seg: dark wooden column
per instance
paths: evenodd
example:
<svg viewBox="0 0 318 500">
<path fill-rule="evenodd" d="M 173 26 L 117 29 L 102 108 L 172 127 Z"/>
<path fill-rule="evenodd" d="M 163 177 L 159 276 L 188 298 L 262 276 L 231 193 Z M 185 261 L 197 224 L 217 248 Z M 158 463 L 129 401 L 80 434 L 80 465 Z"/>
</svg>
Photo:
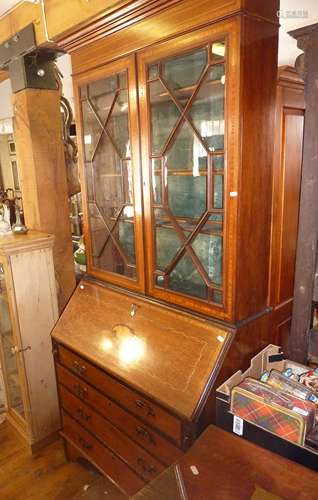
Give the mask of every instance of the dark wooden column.
<svg viewBox="0 0 318 500">
<path fill-rule="evenodd" d="M 304 135 L 301 192 L 297 251 L 293 313 L 290 343 L 290 358 L 303 363 L 307 359 L 308 342 L 308 334 L 310 325 L 312 306 L 314 277 L 316 266 L 318 230 L 318 82 L 318 23 L 290 32 L 290 35 L 297 39 L 298 47 L 305 52 L 296 60 L 296 67 L 305 81 L 305 95 L 306 109 Z"/>
</svg>

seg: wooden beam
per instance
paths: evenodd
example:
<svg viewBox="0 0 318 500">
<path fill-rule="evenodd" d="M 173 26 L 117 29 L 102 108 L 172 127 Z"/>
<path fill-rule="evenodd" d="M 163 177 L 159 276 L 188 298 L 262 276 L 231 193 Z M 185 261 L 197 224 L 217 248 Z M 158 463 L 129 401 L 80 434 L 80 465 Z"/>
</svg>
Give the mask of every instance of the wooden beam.
<svg viewBox="0 0 318 500">
<path fill-rule="evenodd" d="M 26 224 L 29 228 L 50 233 L 55 235 L 55 242 L 53 252 L 56 277 L 58 284 L 58 294 L 60 311 L 65 306 L 75 286 L 75 279 L 69 216 L 68 195 L 60 111 L 59 90 L 45 90 L 25 89 L 13 95 L 13 102 L 15 121 L 15 138 L 21 181 L 23 204 Z"/>
<path fill-rule="evenodd" d="M 9 78 L 8 72 L 4 70 L 0 70 L 0 83 L 4 81 Z"/>
<path fill-rule="evenodd" d="M 317 139 L 318 121 L 318 89 L 317 85 L 318 77 L 317 55 L 318 51 L 318 23 L 294 31 L 290 33 L 298 41 L 298 47 L 304 51 L 296 63 L 296 68 L 301 68 L 302 76 L 305 81 L 305 96 L 306 108 L 303 151 L 303 156 L 299 224 L 296 265 L 294 300 L 291 336 L 290 343 L 290 357 L 294 360 L 301 362 L 307 361 L 308 335 L 311 320 L 314 276 L 316 268 L 318 231 L 318 205 L 317 201 L 318 185 L 318 143 Z"/>
<path fill-rule="evenodd" d="M 36 39 L 37 45 L 40 45 L 47 41 L 45 29 L 45 23 L 43 18 L 41 5 L 27 2 L 20 3 L 14 8 L 4 15 L 0 17 L 0 43 L 2 43 L 10 38 L 15 34 L 28 25 L 33 23 L 35 30 Z"/>
</svg>

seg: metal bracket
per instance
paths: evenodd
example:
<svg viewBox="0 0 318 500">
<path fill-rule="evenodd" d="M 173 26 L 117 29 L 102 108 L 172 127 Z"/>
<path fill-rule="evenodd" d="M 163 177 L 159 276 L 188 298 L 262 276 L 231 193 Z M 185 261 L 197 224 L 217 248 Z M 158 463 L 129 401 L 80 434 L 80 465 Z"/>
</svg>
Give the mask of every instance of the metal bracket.
<svg viewBox="0 0 318 500">
<path fill-rule="evenodd" d="M 17 58 L 25 55 L 35 50 L 36 48 L 36 40 L 35 36 L 34 25 L 30 24 L 17 33 L 12 37 L 4 42 L 0 46 L 0 70 L 8 67 L 10 62 Z"/>
</svg>

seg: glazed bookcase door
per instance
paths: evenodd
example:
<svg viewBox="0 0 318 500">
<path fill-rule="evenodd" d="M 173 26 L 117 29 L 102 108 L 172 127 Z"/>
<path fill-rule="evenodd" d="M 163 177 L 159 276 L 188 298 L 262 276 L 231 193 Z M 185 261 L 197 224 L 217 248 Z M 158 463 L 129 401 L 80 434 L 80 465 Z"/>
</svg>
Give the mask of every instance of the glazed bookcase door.
<svg viewBox="0 0 318 500">
<path fill-rule="evenodd" d="M 10 279 L 9 270 L 6 264 L 5 260 L 0 261 L 0 344 L 1 364 L 4 378 L 6 393 L 6 397 L 9 414 L 21 427 L 26 427 L 26 416 L 25 389 L 23 384 L 24 372 L 21 361 L 20 356 L 18 352 L 20 344 L 17 339 L 14 327 L 13 315 L 11 309 L 8 283 Z"/>
<path fill-rule="evenodd" d="M 144 290 L 143 248 L 141 218 L 141 203 L 139 165 L 138 121 L 137 114 L 135 64 L 133 58 L 126 58 L 78 78 L 75 82 L 81 127 L 81 142 L 80 146 L 86 224 L 85 239 L 88 257 L 88 270 L 90 274 L 113 283 L 140 291 Z"/>
<path fill-rule="evenodd" d="M 148 255 L 148 270 L 150 285 L 150 293 L 162 299 L 223 318 L 228 317 L 232 292 L 228 282 L 231 255 L 228 248 L 229 230 L 229 212 L 227 191 L 229 187 L 229 161 L 232 165 L 232 153 L 228 151 L 229 133 L 227 119 L 229 94 L 233 93 L 230 81 L 232 75 L 229 53 L 233 42 L 230 35 L 221 31 L 219 35 L 211 29 L 171 41 L 141 54 L 139 59 L 142 75 L 141 107 L 144 175 L 146 183 L 144 194 L 146 206 L 146 233 L 151 251 Z M 235 176 L 231 176 L 231 189 L 235 181 Z"/>
</svg>

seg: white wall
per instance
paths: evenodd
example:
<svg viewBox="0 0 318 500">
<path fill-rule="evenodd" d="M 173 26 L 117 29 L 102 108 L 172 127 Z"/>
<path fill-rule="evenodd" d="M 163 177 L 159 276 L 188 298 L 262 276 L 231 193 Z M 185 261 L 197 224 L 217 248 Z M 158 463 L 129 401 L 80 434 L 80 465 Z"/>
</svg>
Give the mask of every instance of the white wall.
<svg viewBox="0 0 318 500">
<path fill-rule="evenodd" d="M 11 117 L 13 117 L 13 109 L 11 101 L 11 87 L 10 80 L 8 79 L 1 83 L 0 84 L 0 120 Z"/>
</svg>

